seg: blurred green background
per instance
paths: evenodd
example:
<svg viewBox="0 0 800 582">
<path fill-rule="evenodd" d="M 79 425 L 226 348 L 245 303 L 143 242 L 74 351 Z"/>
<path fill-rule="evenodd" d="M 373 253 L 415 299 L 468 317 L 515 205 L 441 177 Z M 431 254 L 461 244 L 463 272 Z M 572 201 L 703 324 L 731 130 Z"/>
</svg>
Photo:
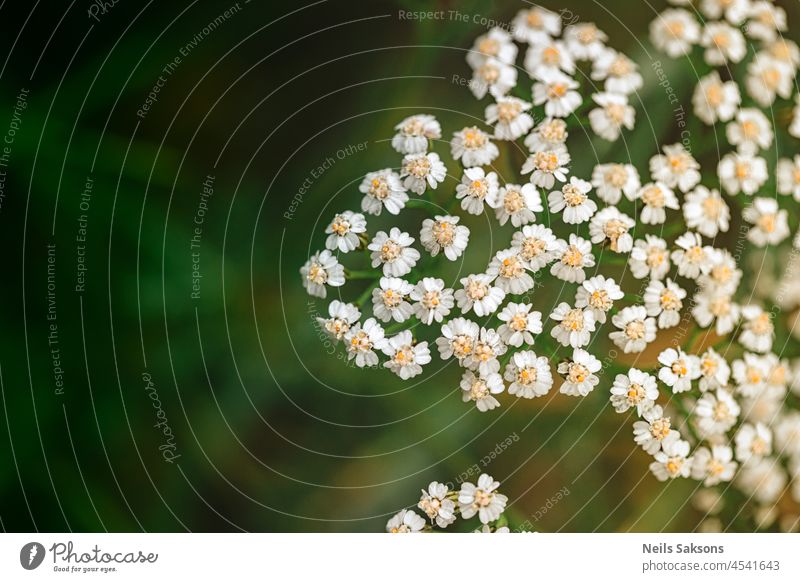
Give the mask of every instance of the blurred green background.
<svg viewBox="0 0 800 582">
<path fill-rule="evenodd" d="M 1 74 L 0 131 L 19 114 L 9 157 L 0 217 L 4 263 L 1 299 L 0 525 L 6 531 L 381 531 L 388 515 L 414 502 L 429 480 L 454 481 L 475 465 L 503 481 L 512 523 L 543 531 L 692 530 L 702 516 L 688 502 L 694 482 L 657 483 L 647 472 L 649 457 L 633 446 L 630 417 L 614 414 L 603 388 L 583 400 L 559 397 L 522 402 L 503 394 L 501 409 L 482 415 L 459 399 L 457 370 L 435 359 L 424 382 L 402 382 L 387 372 L 354 370 L 329 350 L 312 323 L 327 303 L 304 295 L 297 269 L 324 242 L 323 228 L 334 212 L 359 206 L 358 183 L 365 172 L 399 164 L 388 141 L 398 120 L 417 111 L 436 114 L 446 137 L 464 125 L 483 122 L 483 107 L 452 75 L 469 76 L 464 52 L 486 28 L 471 16 L 508 23 L 522 2 L 325 1 L 306 6 L 293 2 L 119 2 L 105 11 L 90 3 L 3 3 L 0 14 L 5 61 Z M 650 69 L 645 29 L 664 2 L 574 1 L 564 18 L 598 22 L 614 46 L 639 60 L 648 88 L 641 93 L 637 132 L 614 146 L 588 139 L 573 162 L 573 173 L 587 178 L 596 158 L 630 158 L 642 171 L 659 144 L 677 142 L 671 106 Z M 471 220 L 476 265 L 507 244 L 511 228 L 489 230 L 481 220 Z M 398 10 L 456 10 L 470 18 L 417 22 L 398 19 Z M 665 62 L 673 87 L 687 105 L 694 75 Z M 436 146 L 453 175 L 461 172 L 444 143 Z M 519 152 L 505 152 L 507 167 L 520 165 Z M 391 223 L 385 216 L 370 223 L 371 229 Z M 142 109 L 155 87 L 159 89 L 148 111 Z M 16 100 L 21 90 L 28 90 L 23 110 Z M 425 214 L 413 209 L 407 216 L 418 222 Z M 452 176 L 439 197 L 455 188 Z"/>
</svg>

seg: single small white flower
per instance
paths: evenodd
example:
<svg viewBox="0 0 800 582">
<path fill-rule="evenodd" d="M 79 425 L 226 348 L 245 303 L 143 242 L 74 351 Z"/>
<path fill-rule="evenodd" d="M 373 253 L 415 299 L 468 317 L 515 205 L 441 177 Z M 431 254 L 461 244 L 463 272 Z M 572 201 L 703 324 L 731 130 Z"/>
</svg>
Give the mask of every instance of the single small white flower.
<svg viewBox="0 0 800 582">
<path fill-rule="evenodd" d="M 609 37 L 593 23 L 578 23 L 568 25 L 564 30 L 563 38 L 570 52 L 575 60 L 592 61 L 599 57 L 605 49 L 604 43 Z"/>
<path fill-rule="evenodd" d="M 548 73 L 561 72 L 571 75 L 575 73 L 575 63 L 569 50 L 562 41 L 555 40 L 551 40 L 545 43 L 541 43 L 530 45 L 526 53 L 524 61 L 524 67 L 528 73 L 533 78 L 540 78 Z"/>
<path fill-rule="evenodd" d="M 546 395 L 553 386 L 553 380 L 548 358 L 544 356 L 537 356 L 534 351 L 527 350 L 514 353 L 505 370 L 504 376 L 507 381 L 511 382 L 508 389 L 509 394 L 528 399 Z"/>
<path fill-rule="evenodd" d="M 566 224 L 579 224 L 588 221 L 597 209 L 597 204 L 587 195 L 592 187 L 590 183 L 573 176 L 570 181 L 562 186 L 561 190 L 550 192 L 548 199 L 550 212 L 555 213 L 563 212 L 562 217 Z"/>
<path fill-rule="evenodd" d="M 750 9 L 750 4 L 751 0 L 701 0 L 700 5 L 700 9 L 704 16 L 715 21 L 724 17 L 730 24 L 737 25 L 741 24 L 747 17 Z"/>
<path fill-rule="evenodd" d="M 423 511 L 428 517 L 431 522 L 435 522 L 437 526 L 444 528 L 456 521 L 456 510 L 454 501 L 448 498 L 449 491 L 447 485 L 434 481 L 429 484 L 427 491 L 422 489 L 422 494 L 418 503 L 417 507 Z"/>
<path fill-rule="evenodd" d="M 387 343 L 384 330 L 378 322 L 373 318 L 369 318 L 364 322 L 363 327 L 358 323 L 352 326 L 344 336 L 344 340 L 347 348 L 348 356 L 348 360 L 355 360 L 355 363 L 359 368 L 376 366 L 379 361 L 376 351 L 382 351 Z"/>
<path fill-rule="evenodd" d="M 500 405 L 499 401 L 493 395 L 501 393 L 506 390 L 501 377 L 497 372 L 492 372 L 484 375 L 480 374 L 476 375 L 473 371 L 466 370 L 463 375 L 460 384 L 462 391 L 462 400 L 465 402 L 475 402 L 476 407 L 480 412 L 484 412 L 494 409 Z"/>
<path fill-rule="evenodd" d="M 430 325 L 435 321 L 439 323 L 449 314 L 454 305 L 453 289 L 445 288 L 444 280 L 425 276 L 413 289 L 410 294 L 410 298 L 416 302 L 413 306 L 415 315 L 422 323 Z"/>
<path fill-rule="evenodd" d="M 624 353 L 636 353 L 644 351 L 648 344 L 655 340 L 657 327 L 656 320 L 648 316 L 645 306 L 638 305 L 626 307 L 612 317 L 611 322 L 619 331 L 610 332 L 609 337 Z"/>
<path fill-rule="evenodd" d="M 455 297 L 458 306 L 465 315 L 472 310 L 481 318 L 495 312 L 505 297 L 506 293 L 503 289 L 493 285 L 495 277 L 485 274 L 473 274 L 460 280 L 463 288 L 455 291 Z"/>
<path fill-rule="evenodd" d="M 558 247 L 557 240 L 551 229 L 543 225 L 536 224 L 523 227 L 521 231 L 515 232 L 512 238 L 512 248 L 517 249 L 519 255 L 530 271 L 536 272 L 551 262 L 555 257 L 555 252 Z"/>
<path fill-rule="evenodd" d="M 400 323 L 409 319 L 413 313 L 413 308 L 407 300 L 413 288 L 412 284 L 402 279 L 393 277 L 381 277 L 378 288 L 372 291 L 373 312 L 376 318 L 384 322 L 392 320 Z"/>
<path fill-rule="evenodd" d="M 742 212 L 742 216 L 745 221 L 753 225 L 747 233 L 748 240 L 758 247 L 764 247 L 770 245 L 777 245 L 790 235 L 787 210 L 779 208 L 777 200 L 773 198 L 756 197 Z"/>
<path fill-rule="evenodd" d="M 627 199 L 631 201 L 635 199 L 641 186 L 639 175 L 634 166 L 630 164 L 614 163 L 596 165 L 592 174 L 592 183 L 599 198 L 608 204 L 613 205 L 618 203 L 623 193 Z"/>
<path fill-rule="evenodd" d="M 386 527 L 387 533 L 419 533 L 425 526 L 425 522 L 423 518 L 411 510 L 403 509 L 394 516 L 387 522 Z"/>
<path fill-rule="evenodd" d="M 467 62 L 471 68 L 477 69 L 486 63 L 488 59 L 493 58 L 512 66 L 516 60 L 518 50 L 509 33 L 501 28 L 495 26 L 485 34 L 478 37 L 475 41 L 472 48 L 466 57 Z"/>
<path fill-rule="evenodd" d="M 720 335 L 726 335 L 732 331 L 739 319 L 740 311 L 738 305 L 733 302 L 732 297 L 728 292 L 717 290 L 704 290 L 694 295 L 694 306 L 692 310 L 692 315 L 701 327 L 707 327 L 715 322 L 715 334 Z"/>
<path fill-rule="evenodd" d="M 447 359 L 454 356 L 460 363 L 473 355 L 476 343 L 478 341 L 480 329 L 477 323 L 471 321 L 464 318 L 454 318 L 443 325 L 441 331 L 441 337 L 437 338 L 436 343 L 442 359 Z"/>
<path fill-rule="evenodd" d="M 533 345 L 534 335 L 538 335 L 543 329 L 541 312 L 532 310 L 532 305 L 528 304 L 509 302 L 498 315 L 498 319 L 504 323 L 498 328 L 498 333 L 503 341 L 509 346 L 518 347 L 524 344 Z"/>
<path fill-rule="evenodd" d="M 735 119 L 726 126 L 726 136 L 730 144 L 736 146 L 739 152 L 754 154 L 760 149 L 768 149 L 773 139 L 773 133 L 770 121 L 762 111 L 756 108 L 742 108 L 737 113 Z"/>
<path fill-rule="evenodd" d="M 467 212 L 474 215 L 479 215 L 483 213 L 485 203 L 496 198 L 498 190 L 498 179 L 495 172 L 490 172 L 486 174 L 483 168 L 477 167 L 465 169 L 461 182 L 456 188 L 456 198 L 461 200 L 461 208 Z"/>
<path fill-rule="evenodd" d="M 721 482 L 727 482 L 732 480 L 738 465 L 733 459 L 733 451 L 729 446 L 721 445 L 713 445 L 710 449 L 705 447 L 699 447 L 695 452 L 693 456 L 692 469 L 691 474 L 693 479 L 703 481 L 704 486 L 709 487 L 719 484 Z"/>
<path fill-rule="evenodd" d="M 384 207 L 390 214 L 397 215 L 405 206 L 408 196 L 399 176 L 389 168 L 375 172 L 368 173 L 360 185 L 359 190 L 365 195 L 361 203 L 361 210 L 369 214 L 379 215 Z"/>
<path fill-rule="evenodd" d="M 633 425 L 634 441 L 639 445 L 649 454 L 654 455 L 660 451 L 662 447 L 662 443 L 672 435 L 677 433 L 671 429 L 671 421 L 670 417 L 665 417 L 662 406 L 654 405 L 643 412 L 641 420 L 636 421 Z"/>
<path fill-rule="evenodd" d="M 482 99 L 488 92 L 495 97 L 500 97 L 508 93 L 517 84 L 517 69 L 511 64 L 502 61 L 493 57 L 489 57 L 478 67 L 474 69 L 472 78 L 469 83 L 469 87 L 473 94 L 478 99 Z"/>
<path fill-rule="evenodd" d="M 727 81 L 723 83 L 717 71 L 713 72 L 700 79 L 695 89 L 692 100 L 694 112 L 705 124 L 712 125 L 717 121 L 726 122 L 733 118 L 736 113 L 741 102 L 741 97 L 738 87 L 734 81 Z"/>
<path fill-rule="evenodd" d="M 742 271 L 737 268 L 736 259 L 725 249 L 717 249 L 709 248 L 709 260 L 710 268 L 706 274 L 702 274 L 697 280 L 702 289 L 708 291 L 719 291 L 731 294 L 735 293 L 737 289 L 742 276 Z"/>
<path fill-rule="evenodd" d="M 560 146 L 564 146 L 568 135 L 565 120 L 558 118 L 549 118 L 544 120 L 525 138 L 524 143 L 527 148 L 532 152 L 536 152 L 556 149 Z"/>
<path fill-rule="evenodd" d="M 740 62 L 747 53 L 746 41 L 740 30 L 724 22 L 708 22 L 703 31 L 700 44 L 705 48 L 704 58 L 707 63 L 713 66 L 723 65 Z"/>
<path fill-rule="evenodd" d="M 564 380 L 560 388 L 560 393 L 570 396 L 586 396 L 592 391 L 599 382 L 599 378 L 596 373 L 602 368 L 601 362 L 594 356 L 581 348 L 576 348 L 573 351 L 572 359 L 561 362 L 558 366 L 557 372 L 563 376 Z"/>
<path fill-rule="evenodd" d="M 337 261 L 339 260 L 328 249 L 315 253 L 305 264 L 300 270 L 304 287 L 309 295 L 319 297 L 324 299 L 327 295 L 327 287 L 341 287 L 345 282 L 344 267 Z"/>
<path fill-rule="evenodd" d="M 485 111 L 486 123 L 494 126 L 494 135 L 496 139 L 513 141 L 528 133 L 534 124 L 533 118 L 527 111 L 531 109 L 531 104 L 516 97 L 500 97 L 495 104 L 487 106 Z"/>
<path fill-rule="evenodd" d="M 583 99 L 580 93 L 576 90 L 580 85 L 573 78 L 557 70 L 542 71 L 538 79 L 533 85 L 533 105 L 544 105 L 545 114 L 549 117 L 557 117 L 562 118 L 567 117 L 575 111 L 581 104 Z"/>
<path fill-rule="evenodd" d="M 745 353 L 742 359 L 738 359 L 733 362 L 732 369 L 732 373 L 736 386 L 737 392 L 747 397 L 751 397 L 756 396 L 764 391 L 769 373 L 768 363 L 766 359 L 756 354 L 749 353 Z"/>
<path fill-rule="evenodd" d="M 651 157 L 649 164 L 653 179 L 664 184 L 670 188 L 677 188 L 682 192 L 687 192 L 696 186 L 700 180 L 699 164 L 686 149 L 683 144 L 679 143 L 662 147 L 664 154 Z"/>
<path fill-rule="evenodd" d="M 766 457 L 750 463 L 743 464 L 736 480 L 737 487 L 743 491 L 745 495 L 752 498 L 755 502 L 764 505 L 774 504 L 783 492 L 787 483 L 787 477 L 785 469 L 775 458 Z"/>
<path fill-rule="evenodd" d="M 603 92 L 605 93 L 597 93 L 592 96 L 593 101 L 599 106 L 591 110 L 588 116 L 592 130 L 600 137 L 608 141 L 615 141 L 620 137 L 622 129 L 633 129 L 635 121 L 635 110 L 628 102 L 627 96 L 623 94 Z"/>
<path fill-rule="evenodd" d="M 366 220 L 362 214 L 349 211 L 345 211 L 336 215 L 332 221 L 326 228 L 325 232 L 329 235 L 326 241 L 326 248 L 332 251 L 338 249 L 340 252 L 345 253 L 356 249 L 360 243 L 359 234 L 366 232 Z"/>
<path fill-rule="evenodd" d="M 746 349 L 754 352 L 763 353 L 770 351 L 772 347 L 775 331 L 771 312 L 766 311 L 758 305 L 751 304 L 742 307 L 741 312 L 742 319 L 741 330 L 738 340 Z"/>
<path fill-rule="evenodd" d="M 700 235 L 692 232 L 686 232 L 676 239 L 675 244 L 678 248 L 672 251 L 671 256 L 672 261 L 677 265 L 679 275 L 692 279 L 696 279 L 702 274 L 708 273 L 711 267 L 711 247 L 704 246 Z"/>
<path fill-rule="evenodd" d="M 603 209 L 592 217 L 589 228 L 592 243 L 596 244 L 608 241 L 608 247 L 611 251 L 619 253 L 629 253 L 633 247 L 633 238 L 629 232 L 635 225 L 635 220 L 622 213 L 615 206 L 610 206 Z"/>
<path fill-rule="evenodd" d="M 787 15 L 783 8 L 774 4 L 771 1 L 763 0 L 753 2 L 749 8 L 747 24 L 745 28 L 747 35 L 751 38 L 764 41 L 774 41 L 778 35 L 778 32 L 787 30 Z"/>
<path fill-rule="evenodd" d="M 458 499 L 461 514 L 464 519 L 469 519 L 477 514 L 481 523 L 487 524 L 498 519 L 505 509 L 508 499 L 505 495 L 498 493 L 497 490 L 500 484 L 487 474 L 481 474 L 476 485 L 468 482 L 462 483 Z"/>
<path fill-rule="evenodd" d="M 513 226 L 518 227 L 536 221 L 536 213 L 544 210 L 539 193 L 531 183 L 520 186 L 516 184 L 508 184 L 500 188 L 494 199 L 487 200 L 488 204 L 495 209 L 496 216 L 501 226 L 510 220 Z"/>
<path fill-rule="evenodd" d="M 449 261 L 456 261 L 467 248 L 470 232 L 468 227 L 459 224 L 460 217 L 447 215 L 443 216 L 436 215 L 434 219 L 424 219 L 420 235 L 420 241 L 422 245 L 432 256 L 437 256 L 441 250 Z"/>
<path fill-rule="evenodd" d="M 797 70 L 797 67 L 800 66 L 800 48 L 795 41 L 781 37 L 769 42 L 764 46 L 764 50 L 774 59 L 785 64 L 793 70 Z"/>
<path fill-rule="evenodd" d="M 680 439 L 680 434 L 676 431 L 672 431 L 669 436 L 662 441 L 662 450 L 655 453 L 654 460 L 649 467 L 654 476 L 660 481 L 664 481 L 680 477 L 686 478 L 690 476 L 693 458 L 689 457 L 690 446 L 687 441 Z"/>
<path fill-rule="evenodd" d="M 472 355 L 463 362 L 469 369 L 476 370 L 482 375 L 486 375 L 498 372 L 500 368 L 498 357 L 504 354 L 508 348 L 495 329 L 481 328 L 479 335 L 475 343 Z"/>
<path fill-rule="evenodd" d="M 736 434 L 735 439 L 736 446 L 735 451 L 735 455 L 737 460 L 743 463 L 752 459 L 759 459 L 772 453 L 772 431 L 763 423 L 759 422 L 755 424 L 747 423 L 743 423 Z"/>
<path fill-rule="evenodd" d="M 627 95 L 635 92 L 643 86 L 643 77 L 637 70 L 637 65 L 627 56 L 612 49 L 606 49 L 593 63 L 591 79 L 596 81 L 605 80 L 604 87 L 605 92 Z"/>
<path fill-rule="evenodd" d="M 800 450 L 800 413 L 796 410 L 792 410 L 783 415 L 776 423 L 774 429 L 774 433 L 776 448 L 781 451 L 787 456 L 792 457 L 797 461 Z"/>
<path fill-rule="evenodd" d="M 677 326 L 681 320 L 680 311 L 683 306 L 683 300 L 686 296 L 686 291 L 668 277 L 665 283 L 655 279 L 651 280 L 646 289 L 643 297 L 647 314 L 652 317 L 657 317 L 657 324 L 659 329 L 667 329 Z"/>
<path fill-rule="evenodd" d="M 663 224 L 666 220 L 666 209 L 680 209 L 680 204 L 673 190 L 661 182 L 651 182 L 643 186 L 637 194 L 637 198 L 642 200 L 643 206 L 640 216 L 640 219 L 643 224 Z"/>
<path fill-rule="evenodd" d="M 557 239 L 554 254 L 556 260 L 550 271 L 552 275 L 567 282 L 582 283 L 586 277 L 584 269 L 595 266 L 595 259 L 592 253 L 591 243 L 573 233 L 569 237 L 569 242 Z"/>
<path fill-rule="evenodd" d="M 392 147 L 401 154 L 418 154 L 427 152 L 429 140 L 441 139 L 441 127 L 439 123 L 433 115 L 422 114 L 408 117 L 395 126 L 397 132 L 392 140 Z"/>
<path fill-rule="evenodd" d="M 650 24 L 650 38 L 657 49 L 666 53 L 669 57 L 674 58 L 689 54 L 693 46 L 700 41 L 700 27 L 694 15 L 683 9 L 668 9 L 656 17 Z"/>
<path fill-rule="evenodd" d="M 676 394 L 689 391 L 692 386 L 692 381 L 700 377 L 700 362 L 697 356 L 687 354 L 679 348 L 668 348 L 659 354 L 658 361 L 662 366 L 659 371 L 658 377 L 663 383 L 672 388 L 672 392 Z"/>
<path fill-rule="evenodd" d="M 470 167 L 488 165 L 499 156 L 499 149 L 491 140 L 489 135 L 475 126 L 471 126 L 454 133 L 450 145 L 452 158 L 460 160 L 465 167 Z"/>
<path fill-rule="evenodd" d="M 388 339 L 382 350 L 385 355 L 389 357 L 388 361 L 384 362 L 384 366 L 404 380 L 410 379 L 422 373 L 422 366 L 430 362 L 431 358 L 427 342 L 415 343 L 411 331 L 405 330 Z"/>
<path fill-rule="evenodd" d="M 737 153 L 731 152 L 722 157 L 718 165 L 718 174 L 721 184 L 728 194 L 733 195 L 743 192 L 748 195 L 753 195 L 762 187 L 768 178 L 766 162 L 763 158 L 744 153 Z"/>
<path fill-rule="evenodd" d="M 560 15 L 544 8 L 538 6 L 534 6 L 528 9 L 523 9 L 519 11 L 513 20 L 511 26 L 512 33 L 517 40 L 523 42 L 531 44 L 541 44 L 560 34 L 562 24 Z"/>
<path fill-rule="evenodd" d="M 778 96 L 784 99 L 789 99 L 794 89 L 795 74 L 793 68 L 785 62 L 774 58 L 769 53 L 758 52 L 748 65 L 748 73 L 745 83 L 748 93 L 761 107 L 770 107 Z"/>
<path fill-rule="evenodd" d="M 635 240 L 629 261 L 633 276 L 638 279 L 643 279 L 649 277 L 655 279 L 661 279 L 667 275 L 671 267 L 670 257 L 670 253 L 667 249 L 667 243 L 662 239 L 653 235 L 645 235 L 645 240 Z"/>
<path fill-rule="evenodd" d="M 495 283 L 497 287 L 510 294 L 518 295 L 529 291 L 534 285 L 533 279 L 527 271 L 527 265 L 524 259 L 520 255 L 518 249 L 513 248 L 497 252 L 487 268 L 487 274 L 496 278 Z"/>
<path fill-rule="evenodd" d="M 652 375 L 632 367 L 627 374 L 617 374 L 611 388 L 611 395 L 610 400 L 612 405 L 618 413 L 623 413 L 634 407 L 640 416 L 647 410 L 652 407 L 659 394 L 656 380 Z"/>
<path fill-rule="evenodd" d="M 388 277 L 401 277 L 409 273 L 420 258 L 420 253 L 410 245 L 415 241 L 408 233 L 402 232 L 399 228 L 393 227 L 388 235 L 385 231 L 379 231 L 367 247 L 371 252 L 372 267 L 382 266 L 383 274 Z"/>
<path fill-rule="evenodd" d="M 791 195 L 795 201 L 800 201 L 800 155 L 796 155 L 793 159 L 779 159 L 777 164 L 776 175 L 778 193 L 784 195 Z"/>
<path fill-rule="evenodd" d="M 566 147 L 559 146 L 553 149 L 538 151 L 531 154 L 524 163 L 521 171 L 523 175 L 531 173 L 530 182 L 536 186 L 543 188 L 552 188 L 556 180 L 560 182 L 566 182 L 566 176 L 569 172 L 568 165 L 571 159 Z"/>
<path fill-rule="evenodd" d="M 696 230 L 704 236 L 711 238 L 716 237 L 719 232 L 727 232 L 730 224 L 730 209 L 717 189 L 709 189 L 699 184 L 694 190 L 686 194 L 682 208 L 687 227 Z"/>
<path fill-rule="evenodd" d="M 698 400 L 693 413 L 702 438 L 706 438 L 724 434 L 734 426 L 740 412 L 740 408 L 734 397 L 724 389 L 718 389 L 714 392 L 706 392 Z"/>
<path fill-rule="evenodd" d="M 551 329 L 551 336 L 557 340 L 561 345 L 576 348 L 587 346 L 591 338 L 591 333 L 595 331 L 596 322 L 593 312 L 589 309 L 573 308 L 565 302 L 561 302 L 550 315 L 550 319 L 559 323 Z"/>
<path fill-rule="evenodd" d="M 615 301 L 622 299 L 625 294 L 612 278 L 607 278 L 602 275 L 597 275 L 584 281 L 578 289 L 576 295 L 576 300 L 575 304 L 577 308 L 586 308 L 592 311 L 596 321 L 601 324 L 606 322 L 607 313 L 611 310 Z"/>
<path fill-rule="evenodd" d="M 316 320 L 320 328 L 324 330 L 331 338 L 340 341 L 349 330 L 352 325 L 359 321 L 361 314 L 358 308 L 349 303 L 344 303 L 338 300 L 333 300 L 328 307 L 329 318 L 316 317 Z"/>
<path fill-rule="evenodd" d="M 404 157 L 400 177 L 404 179 L 403 186 L 407 189 L 419 195 L 423 194 L 427 188 L 436 189 L 438 185 L 443 182 L 447 174 L 447 169 L 437 153 L 431 152 L 429 153 L 409 154 Z"/>
<path fill-rule="evenodd" d="M 716 389 L 728 385 L 731 371 L 727 361 L 712 348 L 708 348 L 699 358 L 699 368 L 700 374 L 699 387 L 702 392 Z"/>
</svg>

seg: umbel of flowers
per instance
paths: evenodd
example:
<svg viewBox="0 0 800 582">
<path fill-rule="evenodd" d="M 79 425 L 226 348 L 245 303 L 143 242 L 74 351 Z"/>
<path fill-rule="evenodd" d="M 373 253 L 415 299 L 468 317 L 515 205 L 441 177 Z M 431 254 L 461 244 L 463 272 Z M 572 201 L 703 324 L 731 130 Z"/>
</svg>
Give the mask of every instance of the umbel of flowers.
<svg viewBox="0 0 800 582">
<path fill-rule="evenodd" d="M 796 320 L 780 308 L 800 306 L 800 274 L 786 275 L 781 298 L 756 290 L 757 277 L 743 277 L 742 263 L 753 248 L 795 253 L 800 181 L 800 156 L 782 157 L 777 147 L 796 150 L 800 129 L 800 100 L 793 106 L 800 48 L 780 35 L 786 27 L 786 14 L 771 2 L 744 0 L 677 0 L 651 23 L 651 41 L 659 51 L 708 72 L 696 81 L 691 112 L 708 128 L 695 133 L 723 136 L 727 143 L 715 141 L 712 167 L 700 167 L 700 147 L 691 143 L 663 144 L 642 169 L 619 157 L 601 161 L 588 176 L 570 175 L 569 130 L 585 120 L 599 139 L 615 142 L 634 127 L 636 111 L 629 101 L 644 81 L 632 59 L 606 45 L 607 36 L 591 22 L 563 25 L 560 16 L 537 6 L 520 11 L 507 31 L 496 27 L 477 39 L 466 59 L 473 72 L 470 88 L 477 99 L 487 99 L 484 127 L 468 126 L 451 133 L 449 152 L 461 175 L 446 211 L 435 213 L 412 230 L 403 224 L 369 233 L 367 217 L 399 214 L 444 187 L 448 169 L 433 148 L 442 138 L 442 128 L 433 115 L 417 114 L 400 121 L 390 144 L 400 154 L 399 167 L 368 172 L 361 183 L 361 212 L 343 210 L 331 218 L 324 247 L 300 269 L 307 293 L 324 299 L 332 289 L 337 295 L 319 322 L 358 367 L 382 366 L 405 380 L 420 375 L 434 353 L 461 366 L 461 397 L 483 413 L 499 407 L 503 392 L 518 398 L 541 398 L 557 385 L 560 394 L 582 398 L 599 387 L 605 354 L 592 353 L 605 336 L 622 354 L 640 354 L 664 332 L 677 339 L 659 353 L 654 367 L 607 363 L 610 406 L 619 413 L 633 412 L 632 440 L 653 458 L 649 466 L 656 479 L 692 478 L 709 488 L 730 481 L 767 516 L 784 497 L 800 501 L 800 413 L 797 409 L 800 368 L 785 355 Z M 464 518 L 477 515 L 490 532 L 507 503 L 491 477 L 483 474 L 477 485 L 465 484 L 459 493 L 433 481 L 418 503 L 430 526 L 413 510 L 403 510 L 387 523 L 388 531 L 419 531 L 450 526 L 459 511 Z M 499 224 L 514 227 L 508 247 L 496 252 L 482 272 L 466 275 L 452 288 L 432 271 L 436 261 L 458 261 L 468 249 L 471 231 L 460 219 L 465 215 L 493 214 Z M 528 151 L 517 180 L 502 181 L 493 165 L 508 141 Z M 549 306 L 537 299 L 535 279 L 572 290 L 574 299 Z M 352 253 L 367 253 L 373 272 L 349 271 L 342 265 Z M 372 281 L 359 298 L 350 299 L 343 287 L 350 278 Z M 734 253 L 724 233 L 740 222 L 746 227 Z M 417 338 L 411 328 L 437 330 L 431 343 Z M 521 69 L 516 65 L 519 45 L 527 45 Z M 685 321 L 690 333 L 674 334 Z"/>
</svg>

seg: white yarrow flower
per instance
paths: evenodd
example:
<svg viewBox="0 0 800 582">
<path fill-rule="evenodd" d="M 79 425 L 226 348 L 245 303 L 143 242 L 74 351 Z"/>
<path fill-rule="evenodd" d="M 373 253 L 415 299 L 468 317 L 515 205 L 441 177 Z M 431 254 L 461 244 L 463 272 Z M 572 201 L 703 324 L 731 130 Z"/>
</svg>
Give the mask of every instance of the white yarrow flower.
<svg viewBox="0 0 800 582">
<path fill-rule="evenodd" d="M 610 332 L 609 337 L 624 353 L 636 353 L 644 351 L 648 344 L 655 340 L 657 327 L 656 320 L 648 316 L 645 306 L 638 305 L 626 307 L 612 317 L 611 322 L 619 331 Z"/>
<path fill-rule="evenodd" d="M 344 267 L 339 263 L 337 258 L 328 249 L 315 253 L 305 264 L 300 270 L 304 287 L 309 295 L 319 297 L 324 299 L 327 295 L 327 287 L 341 287 L 345 282 Z"/>
<path fill-rule="evenodd" d="M 451 154 L 454 159 L 460 160 L 465 167 L 470 167 L 488 165 L 499 156 L 499 150 L 496 145 L 492 142 L 489 135 L 475 126 L 471 126 L 454 133 L 453 138 L 450 144 Z"/>
<path fill-rule="evenodd" d="M 468 227 L 459 224 L 460 217 L 447 215 L 443 216 L 438 215 L 433 219 L 424 219 L 420 235 L 420 241 L 422 245 L 432 256 L 437 256 L 441 251 L 449 261 L 456 261 L 467 248 L 470 232 Z"/>
<path fill-rule="evenodd" d="M 431 277 L 424 277 L 413 289 L 410 294 L 410 298 L 416 302 L 413 306 L 415 315 L 424 324 L 431 325 L 434 321 L 441 323 L 450 312 L 454 305 L 453 289 L 445 288 L 444 280 Z"/>
<path fill-rule="evenodd" d="M 408 200 L 408 196 L 399 176 L 389 168 L 375 172 L 368 173 L 360 185 L 359 190 L 365 195 L 361 203 L 361 210 L 369 214 L 379 215 L 384 207 L 390 214 L 397 215 L 403 209 Z"/>
<path fill-rule="evenodd" d="M 404 157 L 400 177 L 404 179 L 403 186 L 407 189 L 419 195 L 423 194 L 427 188 L 436 189 L 438 185 L 443 182 L 447 174 L 447 169 L 436 152 L 429 152 L 431 153 L 409 154 Z"/>
<path fill-rule="evenodd" d="M 388 234 L 383 231 L 379 231 L 367 247 L 371 252 L 372 267 L 382 266 L 383 274 L 388 277 L 402 277 L 410 272 L 420 258 L 420 253 L 410 246 L 415 240 L 406 233 L 395 227 Z"/>
<path fill-rule="evenodd" d="M 560 393 L 571 396 L 585 396 L 589 394 L 599 382 L 599 377 L 596 375 L 602 367 L 601 362 L 594 356 L 583 349 L 577 347 L 573 352 L 572 359 L 561 362 L 558 366 L 558 373 L 564 377 L 564 381 L 560 388 Z"/>
<path fill-rule="evenodd" d="M 497 489 L 500 484 L 487 474 L 481 474 L 476 485 L 468 482 L 462 483 L 458 499 L 461 514 L 464 519 L 469 519 L 477 514 L 481 523 L 487 524 L 498 519 L 505 509 L 508 499 L 505 495 L 498 493 Z"/>
<path fill-rule="evenodd" d="M 528 304 L 509 302 L 498 315 L 498 319 L 504 323 L 497 330 L 502 340 L 509 346 L 518 347 L 524 344 L 533 345 L 534 335 L 538 335 L 543 329 L 541 312 L 532 310 L 532 305 Z"/>
<path fill-rule="evenodd" d="M 532 350 L 515 352 L 505 370 L 504 376 L 507 381 L 511 382 L 508 389 L 508 393 L 519 397 L 529 399 L 546 395 L 552 387 L 553 380 L 548 358 L 543 356 L 537 356 Z"/>
<path fill-rule="evenodd" d="M 392 140 L 392 147 L 398 152 L 402 154 L 417 154 L 427 152 L 429 140 L 441 139 L 441 127 L 439 123 L 433 115 L 423 114 L 408 117 L 395 126 L 397 132 Z"/>
<path fill-rule="evenodd" d="M 652 407 L 659 394 L 656 379 L 651 375 L 635 368 L 631 368 L 627 374 L 617 374 L 612 386 L 610 400 L 612 405 L 619 414 L 625 412 L 634 407 L 640 416 L 647 410 Z"/>
<path fill-rule="evenodd" d="M 384 366 L 404 380 L 412 378 L 422 373 L 422 366 L 430 362 L 431 358 L 427 342 L 416 343 L 413 339 L 411 331 L 405 330 L 388 339 L 382 350 L 385 355 L 389 357 L 388 361 L 384 362 Z"/>
</svg>

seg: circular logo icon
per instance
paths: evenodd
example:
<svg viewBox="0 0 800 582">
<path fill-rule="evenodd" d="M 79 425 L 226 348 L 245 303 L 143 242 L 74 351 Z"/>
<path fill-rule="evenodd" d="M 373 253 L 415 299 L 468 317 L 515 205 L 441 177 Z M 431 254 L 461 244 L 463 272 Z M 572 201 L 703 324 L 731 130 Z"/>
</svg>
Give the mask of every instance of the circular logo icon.
<svg viewBox="0 0 800 582">
<path fill-rule="evenodd" d="M 46 552 L 44 546 L 37 542 L 30 542 L 23 546 L 20 552 L 20 562 L 23 568 L 27 570 L 33 570 L 40 566 L 44 559 Z"/>
</svg>

